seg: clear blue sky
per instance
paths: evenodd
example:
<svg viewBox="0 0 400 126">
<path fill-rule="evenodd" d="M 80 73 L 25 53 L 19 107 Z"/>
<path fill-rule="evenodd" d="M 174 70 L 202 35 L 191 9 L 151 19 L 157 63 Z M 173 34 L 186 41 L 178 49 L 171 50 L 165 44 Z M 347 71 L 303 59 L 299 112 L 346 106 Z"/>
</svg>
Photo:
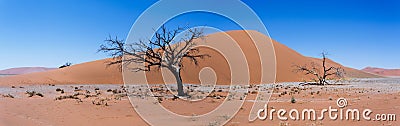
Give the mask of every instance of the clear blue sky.
<svg viewBox="0 0 400 126">
<path fill-rule="evenodd" d="M 318 57 L 320 52 L 325 51 L 330 53 L 330 58 L 342 64 L 355 68 L 362 68 L 368 66 L 391 68 L 400 68 L 400 1 L 396 0 L 289 0 L 245 0 L 244 2 L 258 14 L 266 26 L 271 37 L 306 56 Z M 136 18 L 148 7 L 157 1 L 151 0 L 0 0 L 0 69 L 27 66 L 57 67 L 68 61 L 76 64 L 103 58 L 107 56 L 96 52 L 99 46 L 108 35 L 118 36 L 125 39 Z M 215 26 L 223 30 L 239 29 L 232 22 L 215 15 L 203 13 L 195 13 L 180 16 L 170 21 L 170 23 L 185 23 Z M 216 1 L 216 5 L 223 5 L 228 2 Z"/>
</svg>

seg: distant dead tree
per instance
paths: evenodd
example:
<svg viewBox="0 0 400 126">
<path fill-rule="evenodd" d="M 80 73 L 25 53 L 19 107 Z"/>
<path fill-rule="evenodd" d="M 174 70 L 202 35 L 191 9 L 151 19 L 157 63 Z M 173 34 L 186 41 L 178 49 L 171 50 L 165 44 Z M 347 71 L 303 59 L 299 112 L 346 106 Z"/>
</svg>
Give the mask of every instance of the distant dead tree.
<svg viewBox="0 0 400 126">
<path fill-rule="evenodd" d="M 313 75 L 318 79 L 314 79 L 315 82 L 317 82 L 317 84 L 322 85 L 329 84 L 327 81 L 327 77 L 331 76 L 335 76 L 338 78 L 343 78 L 345 73 L 344 74 L 344 69 L 343 69 L 340 67 L 332 67 L 334 66 L 328 67 L 326 65 L 326 56 L 327 54 L 323 52 L 322 55 L 322 70 L 319 69 L 318 65 L 313 62 L 311 63 L 311 67 L 309 67 L 306 65 L 302 66 L 296 65 L 293 66 L 295 67 L 294 72 L 304 72 L 306 76 L 307 75 Z"/>
<path fill-rule="evenodd" d="M 72 65 L 72 63 L 68 62 L 65 63 L 65 64 L 59 67 L 59 68 L 63 68 L 68 67 Z"/>
<path fill-rule="evenodd" d="M 151 69 L 155 69 L 166 68 L 173 73 L 177 83 L 178 91 L 178 96 L 185 96 L 183 89 L 182 79 L 181 77 L 182 59 L 187 58 L 191 60 L 195 65 L 198 65 L 198 59 L 206 56 L 210 56 L 206 54 L 200 54 L 199 49 L 195 48 L 194 40 L 199 38 L 203 38 L 203 33 L 202 29 L 189 29 L 183 33 L 183 37 L 177 38 L 179 33 L 183 32 L 184 28 L 178 27 L 177 29 L 169 30 L 163 25 L 158 32 L 156 32 L 154 37 L 146 41 L 141 40 L 138 42 L 126 44 L 123 40 L 118 40 L 118 38 L 112 39 L 111 37 L 105 40 L 106 44 L 101 45 L 98 51 L 102 52 L 107 53 L 115 59 L 107 65 L 122 64 L 126 65 L 132 63 L 144 64 L 143 65 L 135 68 L 131 68 L 134 72 L 143 71 L 150 71 Z M 121 58 L 124 54 L 126 57 Z"/>
</svg>

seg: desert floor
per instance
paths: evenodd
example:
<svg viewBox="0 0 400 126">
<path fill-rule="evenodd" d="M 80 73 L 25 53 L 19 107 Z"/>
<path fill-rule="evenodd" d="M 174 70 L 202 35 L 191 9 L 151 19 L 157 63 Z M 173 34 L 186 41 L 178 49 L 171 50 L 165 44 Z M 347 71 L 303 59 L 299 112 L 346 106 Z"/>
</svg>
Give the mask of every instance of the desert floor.
<svg viewBox="0 0 400 126">
<path fill-rule="evenodd" d="M 106 85 L 32 85 L 4 86 L 0 87 L 0 125 L 94 125 L 147 125 L 147 123 L 136 113 L 127 96 L 134 97 L 152 97 L 138 93 L 137 87 L 126 87 L 122 85 Z M 289 111 L 291 109 L 315 109 L 318 115 L 322 109 L 326 109 L 330 106 L 337 108 L 336 100 L 342 97 L 347 99 L 348 103 L 346 108 L 361 109 L 370 109 L 374 112 L 369 116 L 374 119 L 376 114 L 396 114 L 398 117 L 400 113 L 400 79 L 396 78 L 386 78 L 384 79 L 353 79 L 348 81 L 344 81 L 334 85 L 321 86 L 313 85 L 302 85 L 298 83 L 280 83 L 274 85 L 272 95 L 268 103 L 268 109 L 285 109 Z M 345 120 L 331 120 L 327 117 L 323 120 L 309 121 L 311 120 L 292 120 L 284 121 L 277 119 L 276 114 L 273 120 L 257 120 L 249 123 L 248 118 L 250 110 L 259 87 L 258 86 L 247 87 L 250 92 L 245 92 L 243 96 L 234 97 L 229 100 L 246 100 L 238 113 L 225 125 L 325 125 L 400 125 L 399 117 L 394 121 L 383 121 L 363 120 L 361 115 L 361 121 Z M 227 90 L 226 86 L 219 86 L 216 91 L 203 97 L 197 97 L 202 101 L 194 102 L 190 102 L 174 98 L 165 88 L 155 86 L 151 88 L 155 93 L 164 96 L 156 98 L 159 102 L 153 104 L 160 104 L 174 113 L 180 114 L 188 116 L 195 115 L 199 115 L 210 112 L 228 98 Z M 191 86 L 187 85 L 186 90 L 190 91 Z M 211 122 L 205 125 L 213 125 Z M 153 118 L 158 118 L 157 115 Z"/>
</svg>

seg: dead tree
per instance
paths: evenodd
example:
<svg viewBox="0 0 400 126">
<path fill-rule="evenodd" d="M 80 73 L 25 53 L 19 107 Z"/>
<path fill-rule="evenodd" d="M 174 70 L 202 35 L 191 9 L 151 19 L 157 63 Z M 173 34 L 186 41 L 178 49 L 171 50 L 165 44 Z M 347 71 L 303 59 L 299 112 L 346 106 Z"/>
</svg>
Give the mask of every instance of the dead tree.
<svg viewBox="0 0 400 126">
<path fill-rule="evenodd" d="M 63 68 L 68 67 L 72 65 L 72 63 L 68 62 L 66 63 L 58 68 L 61 68 L 59 69 Z"/>
<path fill-rule="evenodd" d="M 135 68 L 131 68 L 134 72 L 145 71 L 149 71 L 155 69 L 166 68 L 173 73 L 177 83 L 178 92 L 178 96 L 185 96 L 183 89 L 182 79 L 181 77 L 182 59 L 187 58 L 192 61 L 196 65 L 198 65 L 198 59 L 201 58 L 201 59 L 210 55 L 200 53 L 198 48 L 194 48 L 195 46 L 194 40 L 203 37 L 203 33 L 202 29 L 189 29 L 183 33 L 183 37 L 177 38 L 179 33 L 183 32 L 184 28 L 178 27 L 177 29 L 171 30 L 168 29 L 163 25 L 158 32 L 156 32 L 153 38 L 146 41 L 141 41 L 128 44 L 122 40 L 118 40 L 118 38 L 112 39 L 111 37 L 106 40 L 106 45 L 101 45 L 99 51 L 103 52 L 108 53 L 114 58 L 114 61 L 110 62 L 109 65 L 118 64 L 122 64 L 127 65 L 131 63 L 143 64 L 144 65 Z M 122 58 L 123 54 L 126 56 Z"/>
<path fill-rule="evenodd" d="M 295 69 L 294 71 L 297 73 L 298 72 L 304 72 L 306 76 L 307 75 L 313 75 L 317 78 L 313 80 L 317 82 L 317 84 L 322 85 L 329 84 L 327 81 L 327 77 L 331 76 L 335 76 L 338 78 L 343 78 L 344 74 L 344 69 L 343 69 L 340 67 L 332 67 L 334 66 L 328 67 L 326 65 L 326 53 L 321 53 L 322 55 L 322 70 L 320 70 L 320 67 L 313 62 L 311 63 L 311 67 L 309 67 L 306 65 L 302 66 L 296 65 L 294 65 Z"/>
</svg>

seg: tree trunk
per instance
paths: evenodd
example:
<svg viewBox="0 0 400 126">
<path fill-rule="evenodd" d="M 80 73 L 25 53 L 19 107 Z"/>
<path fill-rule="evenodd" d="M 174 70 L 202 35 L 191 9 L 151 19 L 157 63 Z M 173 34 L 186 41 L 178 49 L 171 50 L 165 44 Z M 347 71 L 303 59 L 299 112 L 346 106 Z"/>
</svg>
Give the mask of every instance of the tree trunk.
<svg viewBox="0 0 400 126">
<path fill-rule="evenodd" d="M 178 96 L 185 96 L 185 94 L 183 90 L 183 83 L 181 78 L 180 71 L 179 69 L 175 69 L 171 70 L 175 77 L 177 84 L 177 85 L 178 91 L 177 89 L 178 93 Z"/>
<path fill-rule="evenodd" d="M 325 86 L 326 82 L 326 78 L 327 74 L 326 65 L 325 67 L 326 63 L 326 58 L 325 53 L 322 53 L 323 57 L 323 64 L 322 62 L 323 68 L 322 83 L 321 84 Z"/>
<path fill-rule="evenodd" d="M 320 78 L 319 83 L 321 85 L 323 85 L 323 82 Z"/>
</svg>

